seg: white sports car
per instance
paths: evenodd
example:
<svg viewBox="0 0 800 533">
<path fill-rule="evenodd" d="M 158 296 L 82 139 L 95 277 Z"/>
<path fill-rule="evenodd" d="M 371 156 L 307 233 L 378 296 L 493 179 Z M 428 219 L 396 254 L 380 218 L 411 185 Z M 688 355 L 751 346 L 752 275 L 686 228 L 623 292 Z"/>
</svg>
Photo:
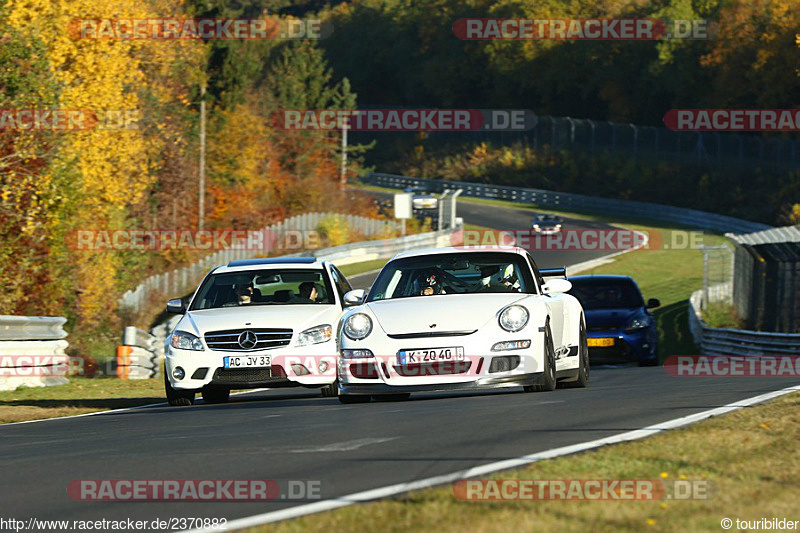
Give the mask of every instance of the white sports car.
<svg viewBox="0 0 800 533">
<path fill-rule="evenodd" d="M 589 379 L 588 353 L 583 309 L 577 299 L 565 293 L 572 285 L 565 279 L 555 279 L 545 282 L 543 277 L 566 276 L 565 269 L 539 270 L 530 254 L 521 248 L 469 247 L 465 248 L 441 248 L 400 254 L 385 265 L 367 295 L 362 289 L 345 294 L 345 304 L 356 304 L 344 313 L 340 327 L 340 357 L 338 362 L 339 398 L 342 403 L 363 402 L 380 395 L 402 400 L 413 392 L 521 386 L 527 392 L 553 390 L 558 382 L 585 388 Z"/>
</svg>

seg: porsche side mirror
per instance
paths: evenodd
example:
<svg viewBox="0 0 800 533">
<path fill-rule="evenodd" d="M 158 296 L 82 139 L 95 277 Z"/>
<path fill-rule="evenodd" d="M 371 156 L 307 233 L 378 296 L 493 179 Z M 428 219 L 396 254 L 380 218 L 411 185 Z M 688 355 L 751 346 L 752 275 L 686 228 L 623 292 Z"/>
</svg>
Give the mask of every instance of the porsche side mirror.
<svg viewBox="0 0 800 533">
<path fill-rule="evenodd" d="M 565 279 L 551 279 L 542 286 L 542 290 L 543 294 L 547 294 L 562 293 L 568 292 L 572 287 L 572 283 Z"/>
</svg>

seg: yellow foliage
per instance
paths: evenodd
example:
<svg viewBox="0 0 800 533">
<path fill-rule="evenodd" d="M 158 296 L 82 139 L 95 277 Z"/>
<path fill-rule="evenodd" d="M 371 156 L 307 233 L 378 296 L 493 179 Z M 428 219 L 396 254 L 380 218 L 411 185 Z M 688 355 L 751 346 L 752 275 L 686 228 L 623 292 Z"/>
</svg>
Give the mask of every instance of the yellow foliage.
<svg viewBox="0 0 800 533">
<path fill-rule="evenodd" d="M 201 58 L 201 44 L 142 40 L 129 41 L 76 39 L 67 30 L 72 19 L 103 18 L 151 18 L 157 16 L 152 3 L 133 0 L 120 0 L 110 3 L 105 0 L 9 0 L 9 25 L 21 31 L 39 37 L 45 45 L 55 78 L 62 86 L 59 108 L 99 111 L 138 110 L 143 115 L 144 106 L 139 96 L 143 91 L 161 102 L 170 101 L 172 88 L 162 83 L 173 63 Z M 51 170 L 73 162 L 79 174 L 80 208 L 76 227 L 97 228 L 122 220 L 127 207 L 140 201 L 155 179 L 150 165 L 162 148 L 160 137 L 147 135 L 144 124 L 140 122 L 138 129 L 106 130 L 94 129 L 65 132 L 63 142 Z M 75 259 L 78 275 L 78 316 L 91 322 L 98 316 L 106 315 L 110 304 L 116 302 L 115 276 L 120 265 L 117 257 L 111 252 L 103 254 L 77 255 Z M 180 4 L 173 2 L 161 5 L 167 13 L 175 13 Z"/>
<path fill-rule="evenodd" d="M 317 230 L 327 242 L 329 246 L 338 246 L 348 243 L 350 237 L 351 229 L 343 217 L 332 215 L 322 219 L 317 226 Z"/>
</svg>

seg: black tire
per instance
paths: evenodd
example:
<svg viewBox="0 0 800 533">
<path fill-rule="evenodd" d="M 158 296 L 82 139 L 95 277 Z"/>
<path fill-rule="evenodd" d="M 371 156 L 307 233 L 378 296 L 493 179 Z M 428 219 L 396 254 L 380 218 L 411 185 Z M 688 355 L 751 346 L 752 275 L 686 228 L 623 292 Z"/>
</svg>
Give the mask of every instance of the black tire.
<svg viewBox="0 0 800 533">
<path fill-rule="evenodd" d="M 320 390 L 323 397 L 337 397 L 339 393 L 338 392 L 338 378 L 333 384 L 323 386 Z"/>
<path fill-rule="evenodd" d="M 226 388 L 218 388 L 206 388 L 202 389 L 202 397 L 205 403 L 210 404 L 217 404 L 224 403 L 228 402 L 230 394 L 230 389 Z"/>
<path fill-rule="evenodd" d="M 388 394 L 376 395 L 372 398 L 376 401 L 385 401 L 389 402 L 394 401 L 403 401 L 408 399 L 411 395 L 411 393 L 398 393 L 394 394 Z"/>
<path fill-rule="evenodd" d="M 194 402 L 196 391 L 192 390 L 183 390 L 175 389 L 172 387 L 166 374 L 166 368 L 165 370 L 164 377 L 166 398 L 170 406 L 191 406 Z"/>
<path fill-rule="evenodd" d="M 544 346 L 546 365 L 544 372 L 536 384 L 524 387 L 525 392 L 540 392 L 553 391 L 556 387 L 556 375 L 555 352 L 553 344 L 552 335 L 548 321 L 545 327 Z"/>
<path fill-rule="evenodd" d="M 658 365 L 659 363 L 657 358 L 651 361 L 639 361 L 638 366 L 643 367 L 653 367 Z"/>
<path fill-rule="evenodd" d="M 371 397 L 368 395 L 347 395 L 339 394 L 338 397 L 339 401 L 343 404 L 353 404 L 366 403 L 370 401 Z"/>
<path fill-rule="evenodd" d="M 583 388 L 588 387 L 590 371 L 590 366 L 585 321 L 582 316 L 579 335 L 579 344 L 578 348 L 579 366 L 578 378 L 576 381 L 564 383 L 562 384 L 563 388 Z"/>
</svg>

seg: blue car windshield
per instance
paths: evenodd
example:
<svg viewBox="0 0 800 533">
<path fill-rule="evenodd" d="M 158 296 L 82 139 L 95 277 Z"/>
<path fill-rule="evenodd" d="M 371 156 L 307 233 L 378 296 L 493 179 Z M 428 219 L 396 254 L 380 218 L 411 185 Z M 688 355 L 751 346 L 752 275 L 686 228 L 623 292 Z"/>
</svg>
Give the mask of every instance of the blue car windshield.
<svg viewBox="0 0 800 533">
<path fill-rule="evenodd" d="M 573 286 L 569 293 L 577 298 L 584 309 L 640 308 L 645 305 L 637 286 L 629 281 L 587 280 L 571 280 Z"/>
</svg>

